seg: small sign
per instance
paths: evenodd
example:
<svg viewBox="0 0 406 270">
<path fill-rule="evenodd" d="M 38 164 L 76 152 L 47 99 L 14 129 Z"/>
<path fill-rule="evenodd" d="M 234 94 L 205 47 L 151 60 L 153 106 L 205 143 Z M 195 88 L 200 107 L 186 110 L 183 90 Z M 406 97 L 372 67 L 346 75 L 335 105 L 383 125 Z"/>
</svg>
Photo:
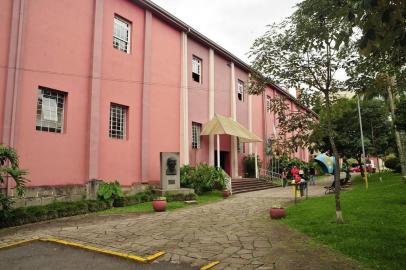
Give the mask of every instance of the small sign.
<svg viewBox="0 0 406 270">
<path fill-rule="evenodd" d="M 176 180 L 172 179 L 170 179 L 169 181 L 168 179 L 168 184 L 171 185 L 175 185 L 176 184 Z"/>
</svg>

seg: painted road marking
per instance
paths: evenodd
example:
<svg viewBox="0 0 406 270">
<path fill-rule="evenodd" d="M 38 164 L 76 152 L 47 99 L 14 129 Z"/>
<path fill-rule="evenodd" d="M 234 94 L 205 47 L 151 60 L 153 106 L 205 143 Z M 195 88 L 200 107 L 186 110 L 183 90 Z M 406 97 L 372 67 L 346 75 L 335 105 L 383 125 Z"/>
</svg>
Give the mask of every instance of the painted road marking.
<svg viewBox="0 0 406 270">
<path fill-rule="evenodd" d="M 207 270 L 215 266 L 221 262 L 219 261 L 214 261 L 200 268 L 200 270 Z"/>
<path fill-rule="evenodd" d="M 153 261 L 166 253 L 161 251 L 151 255 L 145 257 L 114 251 L 102 248 L 99 248 L 91 246 L 73 242 L 63 240 L 54 238 L 42 238 L 34 237 L 36 238 L 26 240 L 18 241 L 13 243 L 0 246 L 0 249 L 3 249 L 15 247 L 33 242 L 33 241 L 37 241 L 50 242 L 78 248 L 96 252 L 120 257 L 127 259 L 133 260 L 140 263 L 148 263 Z"/>
</svg>

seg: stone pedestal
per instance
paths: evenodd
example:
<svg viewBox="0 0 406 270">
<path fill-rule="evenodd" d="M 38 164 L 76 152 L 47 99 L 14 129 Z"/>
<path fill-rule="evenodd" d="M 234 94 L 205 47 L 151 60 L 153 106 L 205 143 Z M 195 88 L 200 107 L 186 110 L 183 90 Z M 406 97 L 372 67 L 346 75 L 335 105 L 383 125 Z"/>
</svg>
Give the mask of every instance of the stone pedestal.
<svg viewBox="0 0 406 270">
<path fill-rule="evenodd" d="M 161 171 L 160 188 L 155 190 L 156 193 L 162 196 L 168 195 L 183 194 L 187 194 L 194 193 L 193 189 L 184 188 L 180 188 L 180 173 L 179 156 L 179 152 L 160 152 L 160 167 Z"/>
</svg>

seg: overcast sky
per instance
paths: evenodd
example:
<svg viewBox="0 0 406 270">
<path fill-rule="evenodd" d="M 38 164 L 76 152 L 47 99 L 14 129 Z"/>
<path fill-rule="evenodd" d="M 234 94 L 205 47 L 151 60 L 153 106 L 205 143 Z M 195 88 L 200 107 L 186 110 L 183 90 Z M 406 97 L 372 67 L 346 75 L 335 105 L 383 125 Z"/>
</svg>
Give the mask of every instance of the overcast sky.
<svg viewBox="0 0 406 270">
<path fill-rule="evenodd" d="M 151 0 L 174 15 L 198 31 L 246 62 L 249 63 L 247 55 L 255 39 L 263 34 L 266 30 L 266 26 L 275 22 L 280 22 L 293 13 L 294 7 L 301 0 Z"/>
</svg>

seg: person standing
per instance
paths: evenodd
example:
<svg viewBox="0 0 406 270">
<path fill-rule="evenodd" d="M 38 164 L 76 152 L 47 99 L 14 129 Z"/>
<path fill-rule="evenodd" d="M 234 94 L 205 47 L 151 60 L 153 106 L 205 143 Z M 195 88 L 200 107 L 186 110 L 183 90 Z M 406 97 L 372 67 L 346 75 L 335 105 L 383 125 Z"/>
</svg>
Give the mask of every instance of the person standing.
<svg viewBox="0 0 406 270">
<path fill-rule="evenodd" d="M 291 173 L 292 179 L 293 179 L 297 178 L 295 177 L 299 175 L 299 170 L 295 164 L 291 169 Z"/>
<path fill-rule="evenodd" d="M 287 178 L 288 172 L 286 168 L 285 167 L 282 171 L 282 175 L 281 173 L 283 183 L 283 187 L 286 187 L 287 183 Z"/>
<path fill-rule="evenodd" d="M 315 169 L 312 165 L 309 170 L 309 184 L 311 185 L 315 185 Z"/>
</svg>

